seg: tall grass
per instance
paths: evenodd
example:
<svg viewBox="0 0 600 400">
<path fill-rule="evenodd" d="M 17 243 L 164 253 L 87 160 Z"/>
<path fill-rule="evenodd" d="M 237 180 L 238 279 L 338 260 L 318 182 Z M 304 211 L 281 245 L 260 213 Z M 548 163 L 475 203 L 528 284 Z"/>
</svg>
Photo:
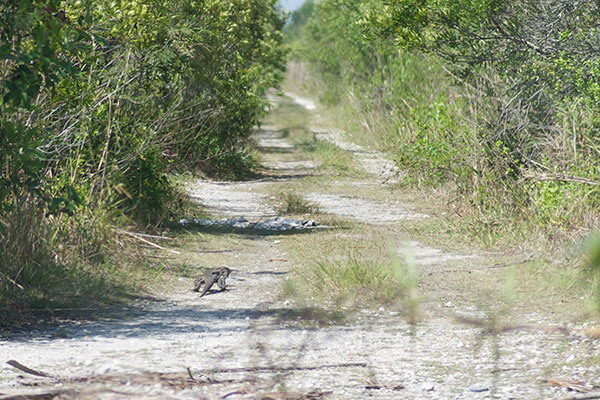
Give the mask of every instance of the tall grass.
<svg viewBox="0 0 600 400">
<path fill-rule="evenodd" d="M 402 291 L 402 286 L 392 266 L 374 260 L 362 259 L 353 256 L 343 260 L 324 260 L 315 262 L 309 270 L 307 279 L 311 284 L 315 293 L 321 296 L 337 296 L 341 298 L 350 298 L 357 296 L 378 299 L 389 299 L 400 295 Z"/>
<path fill-rule="evenodd" d="M 35 322 L 37 318 L 51 315 L 57 311 L 66 313 L 84 308 L 89 310 L 124 301 L 147 284 L 148 279 L 144 278 L 153 262 L 146 260 L 136 243 L 131 243 L 131 239 L 119 237 L 109 216 L 104 209 L 70 216 L 65 214 L 47 215 L 37 199 L 30 197 L 18 199 L 18 207 L 2 215 L 3 228 L 0 232 L 0 327 L 16 326 L 26 322 Z M 36 309 L 44 313 L 33 313 Z"/>
<path fill-rule="evenodd" d="M 362 308 L 372 306 L 379 306 L 385 303 L 399 305 L 412 324 L 418 320 L 419 306 L 418 281 L 414 260 L 409 257 L 405 262 L 401 262 L 397 256 L 393 255 L 384 256 L 365 253 L 343 254 L 335 250 L 333 254 L 316 259 L 296 271 L 297 279 L 294 283 L 296 287 L 290 292 L 297 293 L 302 293 L 305 298 L 319 299 L 328 302 L 352 308 Z"/>
</svg>

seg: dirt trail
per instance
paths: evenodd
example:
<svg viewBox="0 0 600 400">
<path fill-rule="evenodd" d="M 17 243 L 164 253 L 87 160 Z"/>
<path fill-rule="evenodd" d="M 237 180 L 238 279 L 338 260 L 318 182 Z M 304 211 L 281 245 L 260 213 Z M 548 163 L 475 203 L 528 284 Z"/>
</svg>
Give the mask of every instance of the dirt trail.
<svg viewBox="0 0 600 400">
<path fill-rule="evenodd" d="M 312 394 L 331 392 L 324 398 L 339 399 L 377 398 L 382 399 L 412 398 L 416 399 L 557 398 L 571 394 L 566 388 L 548 384 L 548 377 L 581 382 L 580 390 L 600 385 L 598 364 L 587 364 L 590 355 L 599 355 L 600 346 L 554 316 L 527 310 L 517 320 L 529 326 L 517 328 L 508 318 L 497 324 L 492 323 L 493 309 L 487 309 L 473 300 L 484 275 L 496 271 L 478 267 L 473 261 L 481 257 L 475 252 L 454 255 L 409 239 L 408 245 L 414 254 L 423 282 L 423 320 L 416 326 L 407 324 L 397 308 L 363 309 L 347 324 L 317 326 L 300 321 L 313 311 L 301 308 L 282 295 L 282 286 L 293 268 L 291 255 L 285 251 L 286 245 L 311 232 L 280 234 L 239 230 L 233 233 L 216 232 L 219 242 L 204 233 L 182 250 L 181 262 L 195 266 L 228 266 L 234 270 L 228 281 L 230 289 L 201 298 L 191 290 L 193 277 L 182 277 L 154 300 L 142 300 L 103 319 L 91 322 L 61 322 L 39 331 L 1 339 L 0 348 L 0 394 L 63 392 L 62 398 L 218 399 L 297 398 L 280 393 Z M 270 193 L 286 191 L 289 185 L 319 172 L 313 159 L 290 159 L 296 150 L 282 130 L 286 127 L 264 126 L 254 136 L 261 151 L 271 154 L 265 163 L 265 179 L 241 183 L 196 181 L 188 184 L 188 192 L 217 217 L 242 216 L 254 221 L 277 215 Z M 334 142 L 357 156 L 381 161 L 373 170 L 366 161 L 362 164 L 371 175 L 361 181 L 350 179 L 337 186 L 328 184 L 304 195 L 324 211 L 355 222 L 376 225 L 390 237 L 396 238 L 395 226 L 408 220 L 427 218 L 425 214 L 399 203 L 347 195 L 348 187 L 360 182 L 376 187 L 388 172 L 398 177 L 381 154 L 354 146 L 340 135 L 319 132 L 316 139 Z M 33 377 L 4 364 L 11 359 L 54 376 Z M 473 292 L 463 292 L 457 281 L 471 281 Z M 316 106 L 303 98 L 294 100 L 312 112 Z M 397 240 L 399 254 L 406 251 L 406 241 Z M 291 105 L 290 99 L 278 97 L 273 100 Z M 274 391 L 281 394 L 265 398 L 264 393 Z M 361 236 L 359 230 L 343 234 Z"/>
</svg>

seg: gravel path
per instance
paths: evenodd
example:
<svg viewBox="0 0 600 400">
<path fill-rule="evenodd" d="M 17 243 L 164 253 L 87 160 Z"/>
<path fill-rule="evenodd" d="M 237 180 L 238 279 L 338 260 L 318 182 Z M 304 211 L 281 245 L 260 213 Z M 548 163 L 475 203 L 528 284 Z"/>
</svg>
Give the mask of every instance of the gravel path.
<svg viewBox="0 0 600 400">
<path fill-rule="evenodd" d="M 396 205 L 391 205 L 379 202 L 353 197 L 331 194 L 322 194 L 312 193 L 305 196 L 308 201 L 318 204 L 320 210 L 353 220 L 376 225 L 410 219 L 418 219 L 428 217 L 424 214 L 412 213 Z"/>
<path fill-rule="evenodd" d="M 300 308 L 282 295 L 282 284 L 292 267 L 282 245 L 303 233 L 276 236 L 237 233 L 235 249 L 223 255 L 221 262 L 233 269 L 227 291 L 212 293 L 202 298 L 191 290 L 193 280 L 184 277 L 154 300 L 141 300 L 92 322 L 58 322 L 40 330 L 0 340 L 0 400 L 5 395 L 57 392 L 62 398 L 103 399 L 304 399 L 315 398 L 342 399 L 481 399 L 496 398 L 541 399 L 573 395 L 565 386 L 593 390 L 599 384 L 600 366 L 581 363 L 591 355 L 600 355 L 600 343 L 582 335 L 581 326 L 557 324 L 557 317 L 529 312 L 518 316 L 519 326 L 508 317 L 496 321 L 475 304 L 458 307 L 441 296 L 423 299 L 423 317 L 417 325 L 407 324 L 400 310 L 392 308 L 366 309 L 345 323 L 329 324 L 330 317 L 318 310 Z M 285 181 L 237 183 L 197 181 L 187 186 L 191 196 L 206 205 L 216 217 L 242 216 L 256 220 L 277 215 L 262 192 L 269 185 L 286 185 Z M 306 194 L 326 212 L 363 223 L 391 224 L 426 215 L 409 212 L 400 205 L 323 193 Z M 451 254 L 410 241 L 418 266 L 438 275 L 447 262 L 468 264 L 477 254 Z M 254 135 L 260 148 L 293 150 L 274 126 Z M 269 165 L 271 170 L 311 170 L 314 165 L 300 161 Z M 4 363 L 10 359 L 53 376 L 36 378 Z M 188 262 L 203 264 L 202 255 L 190 253 Z M 337 145 L 362 153 L 336 135 Z M 295 101 L 311 111 L 315 105 L 296 97 Z M 548 384 L 548 378 L 560 378 L 561 387 Z M 378 171 L 367 169 L 376 181 L 381 175 Z M 384 158 L 381 154 L 368 154 L 374 159 Z M 360 216 L 368 213 L 369 221 Z"/>
<path fill-rule="evenodd" d="M 403 175 L 393 161 L 387 159 L 379 151 L 368 150 L 357 144 L 350 142 L 346 133 L 339 130 L 333 130 L 325 131 L 318 129 L 313 129 L 313 132 L 318 140 L 326 141 L 335 145 L 341 149 L 351 153 L 360 164 L 363 169 L 372 175 L 369 184 L 373 181 L 379 185 L 387 185 L 397 183 L 401 180 Z"/>
<path fill-rule="evenodd" d="M 216 216 L 242 216 L 253 219 L 276 216 L 276 211 L 266 203 L 267 196 L 259 192 L 261 188 L 270 184 L 262 182 L 244 183 L 200 181 L 196 181 L 191 185 L 187 185 L 186 189 L 190 196 L 201 203 Z"/>
</svg>

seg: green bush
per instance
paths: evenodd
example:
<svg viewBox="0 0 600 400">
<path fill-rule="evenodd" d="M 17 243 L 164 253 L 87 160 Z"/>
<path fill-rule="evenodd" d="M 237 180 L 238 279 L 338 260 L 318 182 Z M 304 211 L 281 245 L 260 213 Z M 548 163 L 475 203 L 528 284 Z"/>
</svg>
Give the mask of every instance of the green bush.
<svg viewBox="0 0 600 400">
<path fill-rule="evenodd" d="M 13 269 L 12 252 L 30 245 L 13 235 L 16 211 L 26 202 L 36 217 L 31 230 L 40 229 L 33 237 L 41 237 L 38 248 L 46 248 L 32 265 L 40 272 L 55 265 L 53 246 L 61 244 L 47 238 L 80 217 L 84 225 L 125 223 L 156 227 L 171 216 L 172 203 L 177 201 L 177 193 L 167 176 L 172 170 L 241 176 L 251 164 L 245 145 L 252 128 L 265 110 L 264 92 L 282 78 L 286 52 L 282 45 L 283 16 L 279 13 L 276 0 L 190 1 L 140 0 L 81 0 L 66 2 L 55 0 L 17 0 L 3 5 L 0 14 L 0 248 L 4 255 L 0 262 L 0 273 L 8 283 L 25 275 Z M 107 216 L 101 223 L 92 219 L 97 213 Z M 90 234 L 88 240 L 94 243 L 97 238 Z"/>
<path fill-rule="evenodd" d="M 591 0 L 573 4 L 557 0 L 541 3 L 533 0 L 472 2 L 463 0 L 425 1 L 400 0 L 390 1 L 325 0 L 316 4 L 313 15 L 302 29 L 302 35 L 294 46 L 294 57 L 307 62 L 324 83 L 320 98 L 323 103 L 343 109 L 346 130 L 371 137 L 408 173 L 408 181 L 420 184 L 453 183 L 459 197 L 472 206 L 475 215 L 487 224 L 491 215 L 497 220 L 492 226 L 503 228 L 525 219 L 564 237 L 569 229 L 578 226 L 594 227 L 598 220 L 598 193 L 596 184 L 600 181 L 597 137 L 600 127 L 598 109 L 598 53 L 594 34 L 600 31 L 599 6 Z"/>
</svg>

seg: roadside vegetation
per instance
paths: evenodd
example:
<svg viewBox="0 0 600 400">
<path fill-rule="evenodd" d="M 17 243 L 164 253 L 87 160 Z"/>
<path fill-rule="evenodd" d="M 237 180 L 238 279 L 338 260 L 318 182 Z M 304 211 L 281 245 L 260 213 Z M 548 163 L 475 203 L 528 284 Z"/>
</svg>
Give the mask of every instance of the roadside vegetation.
<svg viewBox="0 0 600 400">
<path fill-rule="evenodd" d="M 135 247 L 126 249 L 132 237 L 120 234 L 122 228 L 157 231 L 186 205 L 168 173 L 187 172 L 234 178 L 244 175 L 253 162 L 244 144 L 265 108 L 264 92 L 281 79 L 286 61 L 281 32 L 284 22 L 275 2 L 247 0 L 190 2 L 145 0 L 64 2 L 56 0 L 10 1 L 0 8 L 0 303 L 3 316 L 33 308 L 52 308 L 58 304 L 95 303 L 108 299 L 112 290 L 132 284 L 121 279 L 129 265 L 141 262 L 126 262 Z"/>
<path fill-rule="evenodd" d="M 599 147 L 596 139 L 598 132 L 599 77 L 596 35 L 600 10 L 595 2 L 566 3 L 561 1 L 540 2 L 525 0 L 509 3 L 487 2 L 483 4 L 459 1 L 434 2 L 327 1 L 309 2 L 292 16 L 291 37 L 296 38 L 292 58 L 300 69 L 308 65 L 313 79 L 304 79 L 303 83 L 320 89 L 320 102 L 339 110 L 345 128 L 363 140 L 374 142 L 394 158 L 401 168 L 408 171 L 408 183 L 419 185 L 442 185 L 451 183 L 462 204 L 467 205 L 473 217 L 490 231 L 518 233 L 513 240 L 522 241 L 531 227 L 543 230 L 547 238 L 565 240 L 580 230 L 594 228 L 598 222 Z M 301 27 L 294 26 L 294 21 L 308 21 Z M 518 229 L 525 223 L 528 229 Z"/>
<path fill-rule="evenodd" d="M 600 80 L 597 35 L 600 30 L 598 4 L 592 1 L 574 3 L 521 0 L 514 2 L 424 1 L 381 1 L 333 0 L 309 1 L 292 16 L 288 32 L 292 47 L 289 87 L 319 92 L 319 101 L 332 111 L 334 122 L 363 143 L 374 145 L 389 155 L 407 175 L 404 184 L 419 187 L 443 188 L 447 201 L 448 219 L 455 229 L 487 246 L 501 244 L 552 252 L 577 243 L 598 227 L 600 199 L 598 189 L 600 181 L 599 130 Z"/>
</svg>

